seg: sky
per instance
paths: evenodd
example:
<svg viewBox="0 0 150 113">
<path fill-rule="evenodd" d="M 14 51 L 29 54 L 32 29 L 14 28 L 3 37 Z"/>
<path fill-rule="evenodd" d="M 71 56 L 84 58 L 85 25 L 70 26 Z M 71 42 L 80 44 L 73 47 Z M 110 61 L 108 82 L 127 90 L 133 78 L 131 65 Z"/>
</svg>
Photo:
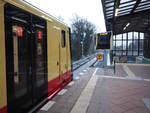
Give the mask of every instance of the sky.
<svg viewBox="0 0 150 113">
<path fill-rule="evenodd" d="M 101 2 L 101 0 L 24 0 L 26 1 L 41 9 L 46 12 L 54 16 L 55 17 L 61 17 L 64 22 L 70 26 L 71 26 L 71 21 L 75 15 L 79 15 L 78 16 L 86 19 L 94 24 L 95 24 L 98 33 L 100 32 L 104 32 L 106 31 L 104 19 L 102 7 Z"/>
</svg>

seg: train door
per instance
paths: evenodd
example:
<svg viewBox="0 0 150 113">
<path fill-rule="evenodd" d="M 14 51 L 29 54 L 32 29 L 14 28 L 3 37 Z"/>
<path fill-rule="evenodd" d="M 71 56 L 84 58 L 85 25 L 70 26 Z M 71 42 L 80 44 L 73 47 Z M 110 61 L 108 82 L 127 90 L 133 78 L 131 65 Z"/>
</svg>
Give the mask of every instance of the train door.
<svg viewBox="0 0 150 113">
<path fill-rule="evenodd" d="M 59 67 L 59 83 L 61 81 L 61 77 L 62 71 L 61 73 L 62 66 L 62 62 L 61 57 L 62 59 L 61 54 L 61 44 L 59 42 L 59 53 L 58 51 L 59 55 L 59 62 L 58 67 L 59 65 L 58 69 Z"/>
<path fill-rule="evenodd" d="M 56 80 L 58 81 L 54 82 L 53 86 L 58 86 L 58 83 L 60 83 L 60 78 L 61 64 L 60 57 L 61 59 L 60 52 L 61 54 L 60 36 L 60 28 L 50 23 L 48 23 L 48 30 L 47 34 L 52 37 L 46 39 L 49 41 L 47 41 L 48 45 L 47 43 L 48 59 L 48 64 L 49 62 L 48 68 L 49 78 L 48 76 L 48 81 L 50 81 L 57 77 L 59 78 Z M 49 94 L 51 94 L 54 90 L 56 88 L 51 86 L 51 81 L 49 84 Z"/>
<path fill-rule="evenodd" d="M 61 68 L 62 70 L 61 70 L 61 74 L 64 74 L 63 76 L 63 81 L 65 78 L 66 77 L 66 73 L 65 73 L 67 71 L 67 67 L 69 67 L 67 66 L 67 50 L 66 50 L 67 47 L 66 47 L 66 31 L 64 30 L 61 31 L 61 47 L 63 48 L 61 49 L 61 62 L 62 62 L 62 65 L 61 66 L 63 67 Z M 65 74 L 64 73 L 65 73 Z"/>
<path fill-rule="evenodd" d="M 32 92 L 31 82 L 32 78 L 30 72 L 29 74 L 30 65 L 29 61 L 30 57 L 30 51 L 28 51 L 30 46 L 29 39 L 29 34 L 27 33 L 29 29 L 29 26 L 27 25 L 27 21 L 21 19 L 16 17 L 10 18 L 5 15 L 5 31 L 6 49 L 6 59 L 7 87 L 7 95 L 8 109 L 8 113 L 14 113 L 19 112 L 17 113 L 24 111 L 32 105 L 32 97 L 31 90 Z"/>
<path fill-rule="evenodd" d="M 61 82 L 61 74 L 62 72 L 61 71 L 62 71 L 62 60 L 61 59 L 62 59 L 61 52 L 63 52 L 61 51 L 61 43 L 60 43 L 60 39 L 59 38 L 60 37 L 60 29 L 58 30 L 57 28 L 55 32 L 56 32 L 56 37 L 57 37 L 56 46 L 58 45 L 58 48 L 55 48 L 56 53 L 55 51 L 56 55 L 54 56 L 59 57 L 57 58 L 59 60 L 57 61 L 57 69 L 58 69 L 58 74 L 59 74 L 59 81 L 58 82 Z M 57 55 L 57 56 L 56 55 Z"/>
<path fill-rule="evenodd" d="M 66 66 L 67 76 L 68 79 L 69 75 L 68 73 L 69 69 L 69 57 L 70 57 L 68 52 L 69 48 L 69 44 L 68 46 L 69 42 L 67 41 L 69 41 L 68 37 L 69 39 L 69 31 L 67 29 L 66 42 Z"/>
<path fill-rule="evenodd" d="M 46 27 L 42 28 L 42 29 L 37 27 L 35 23 L 31 22 L 34 16 L 26 12 L 11 5 L 7 4 L 5 6 L 5 34 L 6 58 L 7 90 L 7 91 L 8 113 L 24 113 L 28 111 L 36 102 L 42 98 L 47 95 L 47 81 L 46 74 L 47 76 L 46 70 L 47 72 L 46 65 L 46 53 L 44 49 L 46 48 L 46 35 L 43 35 L 47 33 L 46 32 Z M 39 20 L 41 19 L 36 18 Z M 41 91 L 42 93 L 39 92 Z"/>
<path fill-rule="evenodd" d="M 39 18 L 40 17 L 34 16 L 32 14 L 32 20 L 35 20 L 32 23 L 33 28 L 32 29 L 34 39 L 33 37 L 32 42 L 32 64 L 33 80 L 33 96 L 34 102 L 38 102 L 39 101 L 47 96 L 48 96 L 48 88 L 47 71 L 47 45 L 46 26 L 46 22 Z"/>
</svg>

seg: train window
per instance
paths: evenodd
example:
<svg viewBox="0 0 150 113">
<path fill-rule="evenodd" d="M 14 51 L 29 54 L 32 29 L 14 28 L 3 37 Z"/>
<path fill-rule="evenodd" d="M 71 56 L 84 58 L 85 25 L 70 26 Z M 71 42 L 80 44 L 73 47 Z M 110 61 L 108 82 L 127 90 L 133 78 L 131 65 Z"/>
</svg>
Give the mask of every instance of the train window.
<svg viewBox="0 0 150 113">
<path fill-rule="evenodd" d="M 61 33 L 61 44 L 63 48 L 66 46 L 66 34 L 64 30 L 62 30 Z"/>
</svg>

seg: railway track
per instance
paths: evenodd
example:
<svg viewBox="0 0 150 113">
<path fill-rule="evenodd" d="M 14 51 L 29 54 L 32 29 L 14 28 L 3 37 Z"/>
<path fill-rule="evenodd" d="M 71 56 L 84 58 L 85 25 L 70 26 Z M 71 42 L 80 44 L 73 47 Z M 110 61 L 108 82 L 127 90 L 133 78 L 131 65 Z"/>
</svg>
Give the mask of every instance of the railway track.
<svg viewBox="0 0 150 113">
<path fill-rule="evenodd" d="M 72 67 L 73 67 L 73 71 L 74 71 L 79 68 L 83 65 L 91 60 L 95 57 L 95 53 L 94 55 L 92 55 L 83 59 L 73 62 Z"/>
</svg>

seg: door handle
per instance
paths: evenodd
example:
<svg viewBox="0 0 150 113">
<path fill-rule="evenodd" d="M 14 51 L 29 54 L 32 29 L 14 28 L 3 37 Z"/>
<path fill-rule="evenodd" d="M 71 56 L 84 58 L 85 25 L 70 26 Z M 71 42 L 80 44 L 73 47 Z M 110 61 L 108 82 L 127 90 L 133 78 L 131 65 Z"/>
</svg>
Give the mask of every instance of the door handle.
<svg viewBox="0 0 150 113">
<path fill-rule="evenodd" d="M 57 65 L 59 65 L 59 62 L 57 60 Z"/>
</svg>

